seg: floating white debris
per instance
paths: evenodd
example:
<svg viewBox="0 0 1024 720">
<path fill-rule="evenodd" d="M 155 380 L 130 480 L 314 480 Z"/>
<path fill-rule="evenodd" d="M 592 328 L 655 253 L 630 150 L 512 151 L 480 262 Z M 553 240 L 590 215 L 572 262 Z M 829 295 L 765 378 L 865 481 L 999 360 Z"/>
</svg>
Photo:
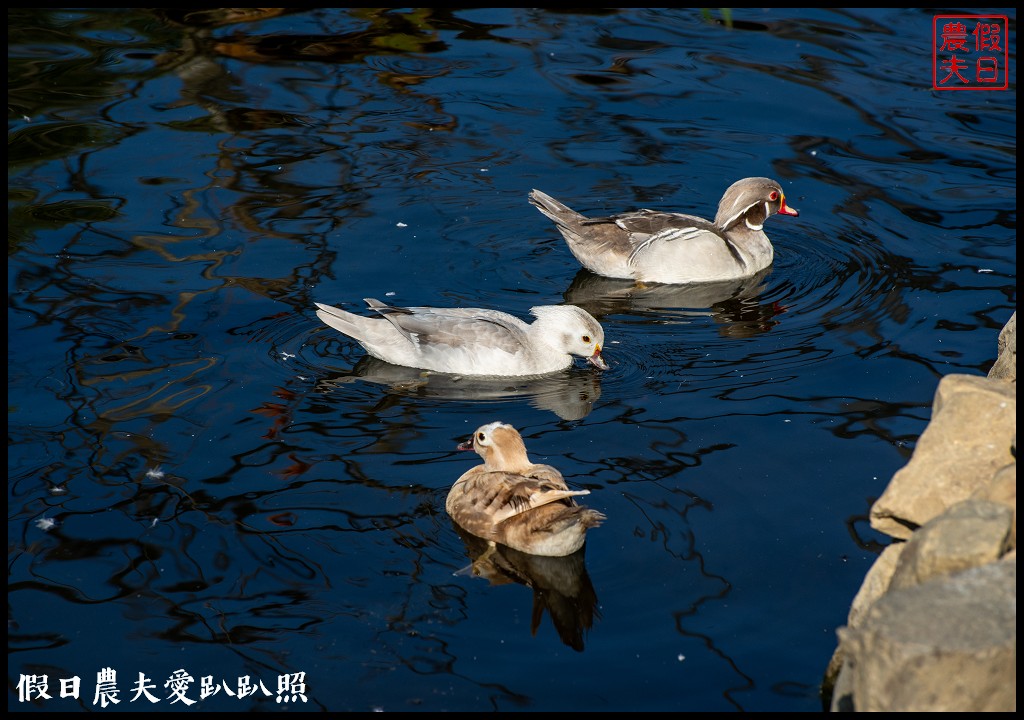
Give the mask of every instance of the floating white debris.
<svg viewBox="0 0 1024 720">
<path fill-rule="evenodd" d="M 58 522 L 52 518 L 43 517 L 36 520 L 35 524 L 37 528 L 44 531 L 48 531 L 52 529 L 58 525 Z"/>
<path fill-rule="evenodd" d="M 161 470 L 161 466 L 157 466 L 146 471 L 145 477 L 149 479 L 162 479 L 165 475 L 164 471 Z"/>
<path fill-rule="evenodd" d="M 51 495 L 62 495 L 68 492 L 67 486 L 62 484 L 53 486 L 48 490 Z"/>
<path fill-rule="evenodd" d="M 286 360 L 292 358 L 296 357 L 296 355 L 288 353 L 289 352 L 283 351 L 281 353 L 282 358 Z"/>
<path fill-rule="evenodd" d="M 480 172 L 488 172 L 488 168 L 480 168 Z"/>
<path fill-rule="evenodd" d="M 976 271 L 979 273 L 992 273 L 995 271 L 992 269 L 984 268 L 980 268 Z"/>
<path fill-rule="evenodd" d="M 403 228 L 408 227 L 407 223 L 399 222 L 397 224 L 396 222 L 396 227 Z"/>
<path fill-rule="evenodd" d="M 391 291 L 385 293 L 385 296 L 390 297 L 395 296 L 397 292 Z"/>
</svg>

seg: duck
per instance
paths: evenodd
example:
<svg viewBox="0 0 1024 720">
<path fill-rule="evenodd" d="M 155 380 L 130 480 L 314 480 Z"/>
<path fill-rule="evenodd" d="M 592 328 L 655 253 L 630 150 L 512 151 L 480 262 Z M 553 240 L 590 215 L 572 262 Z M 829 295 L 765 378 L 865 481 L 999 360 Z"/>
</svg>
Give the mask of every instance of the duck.
<svg viewBox="0 0 1024 720">
<path fill-rule="evenodd" d="M 501 545 L 531 555 L 557 557 L 572 555 L 584 546 L 587 530 L 599 526 L 607 517 L 599 511 L 577 504 L 575 497 L 588 495 L 590 490 L 569 490 L 560 471 L 549 465 L 531 463 L 521 434 L 512 426 L 499 421 L 480 426 L 470 440 L 457 446 L 459 450 L 475 450 L 484 463 L 468 470 L 453 484 L 446 498 L 446 511 L 453 521 L 465 531 L 488 542 L 492 548 Z"/>
<path fill-rule="evenodd" d="M 607 277 L 670 284 L 717 282 L 753 276 L 771 265 L 774 258 L 774 248 L 763 228 L 767 219 L 775 214 L 798 216 L 799 212 L 788 205 L 781 185 L 771 178 L 748 177 L 733 183 L 720 200 L 714 221 L 680 213 L 642 209 L 604 217 L 586 217 L 541 191 L 534 188 L 528 195 L 530 203 L 555 223 L 576 259 L 591 272 Z"/>
<path fill-rule="evenodd" d="M 318 318 L 327 325 L 356 341 L 373 357 L 397 365 L 450 374 L 484 376 L 523 376 L 542 375 L 566 369 L 574 363 L 574 356 L 583 357 L 591 365 L 601 370 L 609 369 L 602 355 L 604 331 L 600 323 L 582 308 L 569 305 L 536 306 L 529 310 L 536 320 L 531 323 L 499 310 L 471 308 L 396 307 L 368 297 L 364 301 L 377 317 L 361 316 L 330 305 L 315 302 Z"/>
</svg>

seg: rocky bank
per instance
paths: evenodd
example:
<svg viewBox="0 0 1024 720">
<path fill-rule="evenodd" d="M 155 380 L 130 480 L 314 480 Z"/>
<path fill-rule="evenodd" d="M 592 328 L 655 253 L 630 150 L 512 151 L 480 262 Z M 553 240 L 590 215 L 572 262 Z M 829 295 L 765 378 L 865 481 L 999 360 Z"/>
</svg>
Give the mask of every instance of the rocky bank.
<svg viewBox="0 0 1024 720">
<path fill-rule="evenodd" d="M 871 509 L 871 527 L 894 538 L 869 571 L 851 606 L 846 626 L 837 629 L 839 643 L 825 674 L 822 699 L 831 711 L 1016 711 L 1016 316 L 1015 312 L 999 335 L 996 362 L 986 378 L 954 373 L 941 379 L 935 395 L 932 417 L 906 466 L 899 470 Z"/>
</svg>

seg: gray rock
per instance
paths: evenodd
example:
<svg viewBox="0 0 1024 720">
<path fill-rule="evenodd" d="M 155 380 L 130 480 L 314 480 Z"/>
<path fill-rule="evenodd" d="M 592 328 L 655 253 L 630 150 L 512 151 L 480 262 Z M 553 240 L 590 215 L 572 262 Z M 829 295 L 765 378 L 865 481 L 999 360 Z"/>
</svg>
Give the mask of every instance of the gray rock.
<svg viewBox="0 0 1024 720">
<path fill-rule="evenodd" d="M 1010 550 L 1010 537 L 1014 511 L 1002 504 L 980 499 L 968 499 L 953 506 L 943 514 L 929 521 L 916 532 L 905 545 L 891 580 L 890 589 L 900 589 L 920 584 L 938 576 L 950 574 L 996 561 Z"/>
<path fill-rule="evenodd" d="M 886 548 L 869 571 L 852 604 L 846 626 L 838 630 L 840 641 L 823 678 L 822 695 L 833 711 L 908 710 L 1016 711 L 1016 444 L 1015 387 L 1016 354 L 1015 313 L 999 335 L 998 358 L 987 379 L 955 374 L 940 381 L 933 406 L 933 416 L 907 466 L 897 473 L 871 512 L 872 527 L 902 540 Z"/>
<path fill-rule="evenodd" d="M 997 471 L 991 482 L 978 489 L 971 497 L 988 500 L 1006 505 L 1013 511 L 1013 516 L 1010 541 L 1012 549 L 1016 549 L 1016 463 L 1014 462 Z"/>
<path fill-rule="evenodd" d="M 898 542 L 886 547 L 869 570 L 858 592 L 854 598 L 847 620 L 847 626 L 853 628 L 858 627 L 862 618 L 874 602 L 887 591 L 902 551 L 907 543 Z M 834 652 L 824 676 L 823 691 L 826 697 L 831 693 L 834 698 L 833 703 L 834 709 L 841 697 L 853 691 L 847 682 L 845 686 L 839 684 L 839 680 L 844 661 L 841 644 Z"/>
<path fill-rule="evenodd" d="M 844 661 L 832 699 L 832 710 L 886 711 L 1014 711 L 1016 707 L 1016 552 L 999 561 L 903 589 L 891 589 L 869 608 L 858 628 L 844 627 L 838 630 Z"/>
</svg>

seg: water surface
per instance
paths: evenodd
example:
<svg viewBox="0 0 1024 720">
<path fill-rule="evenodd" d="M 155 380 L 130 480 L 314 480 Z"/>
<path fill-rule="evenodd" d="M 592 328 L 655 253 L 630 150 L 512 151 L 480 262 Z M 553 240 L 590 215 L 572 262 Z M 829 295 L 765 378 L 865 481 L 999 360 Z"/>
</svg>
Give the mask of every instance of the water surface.
<svg viewBox="0 0 1024 720">
<path fill-rule="evenodd" d="M 855 592 L 886 539 L 868 528 L 867 513 L 926 425 L 938 379 L 951 373 L 985 374 L 995 359 L 997 333 L 1016 308 L 1016 91 L 946 92 L 931 90 L 931 14 L 918 10 L 736 10 L 728 15 L 679 9 L 555 10 L 523 9 L 319 9 L 299 11 L 9 10 L 9 710 L 94 710 L 98 672 L 116 670 L 122 710 L 182 710 L 169 679 L 183 669 L 192 710 L 819 711 L 818 686 Z M 712 216 L 724 189 L 737 178 L 773 176 L 801 215 L 768 220 L 777 260 L 765 275 L 728 287 L 635 286 L 581 271 L 552 224 L 526 202 L 535 187 L 590 215 L 647 207 Z M 315 318 L 314 301 L 363 312 L 367 296 L 402 305 L 492 306 L 525 318 L 533 305 L 575 302 L 599 317 L 606 329 L 608 372 L 580 366 L 542 379 L 495 381 L 429 376 L 380 363 Z M 535 461 L 552 463 L 608 517 L 578 557 L 544 561 L 506 551 L 479 562 L 479 543 L 461 536 L 443 511 L 448 486 L 476 460 L 454 448 L 478 426 L 497 419 L 519 427 Z M 51 698 L 20 702 L 19 683 L 46 675 Z M 277 685 L 303 672 L 305 703 Z M 60 696 L 60 678 L 81 677 L 80 699 Z M 141 672 L 158 700 L 132 699 Z M 239 678 L 267 688 L 239 698 Z M 203 677 L 221 690 L 200 701 Z"/>
</svg>

